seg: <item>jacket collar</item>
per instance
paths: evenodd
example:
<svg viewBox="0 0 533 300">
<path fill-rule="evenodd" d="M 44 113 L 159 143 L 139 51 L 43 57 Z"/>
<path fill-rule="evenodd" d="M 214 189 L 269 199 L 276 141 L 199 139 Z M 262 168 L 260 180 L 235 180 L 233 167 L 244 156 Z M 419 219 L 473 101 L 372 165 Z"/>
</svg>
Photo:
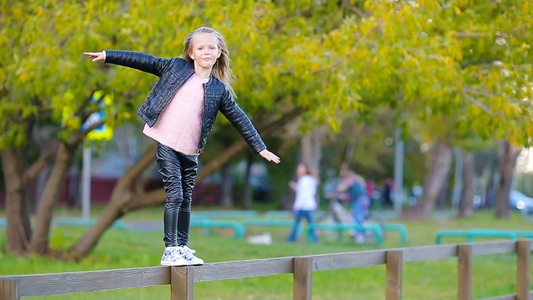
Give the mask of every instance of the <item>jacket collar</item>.
<svg viewBox="0 0 533 300">
<path fill-rule="evenodd" d="M 191 75 L 189 77 L 193 75 L 194 73 L 194 65 L 193 63 L 186 60 L 187 64 L 187 68 L 190 73 L 191 71 Z M 208 86 L 210 86 L 213 81 L 215 77 L 211 74 L 208 81 L 205 85 Z"/>
</svg>

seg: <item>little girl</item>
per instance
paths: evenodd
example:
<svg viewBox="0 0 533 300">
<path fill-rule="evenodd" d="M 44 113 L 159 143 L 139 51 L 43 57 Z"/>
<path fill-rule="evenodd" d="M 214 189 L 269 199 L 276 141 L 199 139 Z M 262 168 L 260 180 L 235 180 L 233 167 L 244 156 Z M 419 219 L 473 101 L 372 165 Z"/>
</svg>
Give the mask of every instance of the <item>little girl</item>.
<svg viewBox="0 0 533 300">
<path fill-rule="evenodd" d="M 157 162 L 167 196 L 164 213 L 164 239 L 165 247 L 160 265 L 170 266 L 201 265 L 205 262 L 194 255 L 195 251 L 188 247 L 192 194 L 198 169 L 198 156 L 203 150 L 209 134 L 212 130 L 218 111 L 222 112 L 240 133 L 252 149 L 268 161 L 280 164 L 280 158 L 268 150 L 251 121 L 233 99 L 233 90 L 231 84 L 233 79 L 228 48 L 222 35 L 212 28 L 200 27 L 187 35 L 184 41 L 184 48 L 181 58 L 175 57 L 170 59 L 155 57 L 151 55 L 132 51 L 116 51 L 88 52 L 82 53 L 94 60 L 133 68 L 156 75 L 159 79 L 137 112 L 146 123 L 143 133 L 158 142 Z"/>
<path fill-rule="evenodd" d="M 306 164 L 300 163 L 297 167 L 296 171 L 298 179 L 296 183 L 291 181 L 290 184 L 291 188 L 295 190 L 296 194 L 293 209 L 295 213 L 295 218 L 293 226 L 289 235 L 286 240 L 288 242 L 295 242 L 297 238 L 298 230 L 302 217 L 307 220 L 308 225 L 313 224 L 313 213 L 317 208 L 316 195 L 318 184 L 318 178 L 315 174 L 314 170 Z M 318 242 L 318 236 L 313 232 L 313 238 L 314 242 Z"/>
</svg>

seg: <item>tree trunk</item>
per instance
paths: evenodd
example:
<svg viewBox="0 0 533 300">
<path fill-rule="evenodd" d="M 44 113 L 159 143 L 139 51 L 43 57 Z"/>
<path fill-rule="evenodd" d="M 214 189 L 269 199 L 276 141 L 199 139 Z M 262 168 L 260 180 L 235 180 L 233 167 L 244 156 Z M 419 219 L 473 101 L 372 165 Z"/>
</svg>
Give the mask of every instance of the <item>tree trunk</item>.
<svg viewBox="0 0 533 300">
<path fill-rule="evenodd" d="M 416 206 L 412 209 L 405 211 L 404 217 L 408 218 L 423 219 L 429 216 L 434 207 L 436 199 L 444 185 L 444 181 L 450 169 L 452 157 L 452 149 L 446 142 L 439 142 L 436 149 L 429 172 L 427 174 L 423 188 L 423 193 Z"/>
<path fill-rule="evenodd" d="M 320 128 L 312 131 L 308 133 L 308 134 L 301 138 L 300 151 L 300 161 L 313 169 L 316 175 L 320 179 L 320 165 L 322 157 L 322 142 L 323 134 Z M 288 189 L 288 194 L 285 198 L 291 202 L 286 204 L 287 207 L 292 207 L 294 202 L 294 192 L 292 189 Z M 318 205 L 320 199 L 318 190 L 315 196 Z"/>
<path fill-rule="evenodd" d="M 43 255 L 48 252 L 48 241 L 53 209 L 58 198 L 63 184 L 64 184 L 67 173 L 70 166 L 74 151 L 74 147 L 69 147 L 65 144 L 61 144 L 57 152 L 56 157 L 55 164 L 40 200 L 36 216 L 34 230 L 30 240 L 30 251 Z"/>
<path fill-rule="evenodd" d="M 89 230 L 69 251 L 68 258 L 73 259 L 85 256 L 98 242 L 103 233 L 112 225 L 114 221 L 118 219 L 130 210 L 132 210 L 130 205 L 133 203 L 138 203 L 146 197 L 155 197 L 158 199 L 162 196 L 164 202 L 166 195 L 163 189 L 159 189 L 157 192 L 147 193 L 152 195 L 150 196 L 145 195 L 140 185 L 136 190 L 133 188 L 139 177 L 150 164 L 154 163 L 158 145 L 154 143 L 137 162 L 136 164 L 129 168 L 126 172 L 117 182 L 114 188 L 109 202 L 99 217 L 95 226 L 91 227 Z M 163 195 L 158 195 L 162 190 Z"/>
<path fill-rule="evenodd" d="M 503 141 L 498 144 L 499 169 L 500 177 L 497 188 L 495 202 L 495 214 L 497 218 L 509 218 L 509 195 L 511 188 L 512 180 L 517 158 L 521 151 L 521 149 L 512 145 L 506 140 Z"/>
<path fill-rule="evenodd" d="M 244 181 L 243 205 L 243 209 L 251 209 L 252 203 L 252 188 L 250 179 L 251 175 L 251 170 L 254 160 L 254 155 L 250 154 L 247 159 L 245 172 Z"/>
<path fill-rule="evenodd" d="M 231 208 L 234 206 L 232 193 L 231 170 L 231 164 L 229 161 L 228 163 L 224 164 L 222 168 L 222 172 L 221 193 L 221 203 L 224 208 Z"/>
<path fill-rule="evenodd" d="M 437 197 L 436 204 L 436 208 L 440 210 L 443 210 L 447 208 L 449 204 L 449 199 L 450 199 L 448 191 L 449 186 L 450 172 L 448 171 L 445 175 L 445 179 L 443 180 L 443 184 Z"/>
<path fill-rule="evenodd" d="M 6 237 L 6 253 L 12 252 L 20 255 L 26 251 L 28 246 L 31 233 L 31 228 L 26 206 L 24 200 L 24 192 L 21 165 L 22 161 L 18 156 L 14 147 L 9 147 L 2 150 L 2 160 L 4 181 L 6 189 L 5 193 L 6 197 L 6 216 L 7 220 Z"/>
<path fill-rule="evenodd" d="M 473 155 L 474 154 L 464 151 L 462 153 L 463 164 L 462 185 L 463 186 L 461 195 L 461 199 L 458 216 L 461 218 L 465 217 L 469 217 L 473 215 L 474 211 L 474 205 L 473 201 L 474 193 L 473 183 L 474 177 L 474 160 Z"/>
<path fill-rule="evenodd" d="M 301 138 L 300 153 L 300 162 L 304 163 L 313 169 L 318 175 L 320 170 L 320 163 L 322 156 L 321 150 L 322 138 L 323 135 L 320 129 L 316 129 Z"/>
</svg>

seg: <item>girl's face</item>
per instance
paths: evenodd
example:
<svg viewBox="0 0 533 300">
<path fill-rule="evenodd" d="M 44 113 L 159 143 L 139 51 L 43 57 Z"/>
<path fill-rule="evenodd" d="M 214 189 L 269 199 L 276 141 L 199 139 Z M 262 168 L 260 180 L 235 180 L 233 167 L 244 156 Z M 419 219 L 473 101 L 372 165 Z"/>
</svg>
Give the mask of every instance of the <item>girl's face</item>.
<svg viewBox="0 0 533 300">
<path fill-rule="evenodd" d="M 297 167 L 297 168 L 296 172 L 298 177 L 300 177 L 306 174 L 307 173 L 307 169 L 305 165 L 301 164 L 300 163 Z"/>
<path fill-rule="evenodd" d="M 211 70 L 216 61 L 221 54 L 221 50 L 218 46 L 217 40 L 215 36 L 209 33 L 200 33 L 195 35 L 192 39 L 191 45 L 192 45 L 189 55 L 194 62 L 195 67 L 199 67 L 203 69 L 207 69 Z"/>
</svg>

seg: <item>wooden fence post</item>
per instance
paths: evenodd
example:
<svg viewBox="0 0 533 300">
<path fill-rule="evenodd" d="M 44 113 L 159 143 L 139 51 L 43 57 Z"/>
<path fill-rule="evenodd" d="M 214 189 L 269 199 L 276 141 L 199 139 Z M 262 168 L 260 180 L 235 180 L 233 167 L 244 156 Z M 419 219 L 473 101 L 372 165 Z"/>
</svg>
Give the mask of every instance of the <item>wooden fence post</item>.
<svg viewBox="0 0 533 300">
<path fill-rule="evenodd" d="M 194 296 L 194 268 L 186 266 L 184 267 L 171 267 L 171 281 L 171 300 L 193 300 Z"/>
<path fill-rule="evenodd" d="M 516 300 L 525 300 L 529 299 L 530 270 L 530 240 L 521 240 L 516 242 L 517 262 L 517 281 Z"/>
<path fill-rule="evenodd" d="M 462 245 L 458 245 L 457 251 L 458 261 L 458 300 L 471 300 L 472 298 L 472 246 L 468 244 L 464 244 Z"/>
<path fill-rule="evenodd" d="M 386 254 L 386 300 L 402 300 L 402 283 L 403 255 L 402 251 L 387 251 Z"/>
<path fill-rule="evenodd" d="M 312 287 L 313 265 L 313 261 L 311 258 L 301 257 L 295 257 L 293 261 L 293 300 L 312 300 Z"/>
<path fill-rule="evenodd" d="M 19 280 L 15 279 L 5 278 L 1 279 L 0 280 L 0 300 L 18 300 L 21 298 L 20 295 Z"/>
</svg>

